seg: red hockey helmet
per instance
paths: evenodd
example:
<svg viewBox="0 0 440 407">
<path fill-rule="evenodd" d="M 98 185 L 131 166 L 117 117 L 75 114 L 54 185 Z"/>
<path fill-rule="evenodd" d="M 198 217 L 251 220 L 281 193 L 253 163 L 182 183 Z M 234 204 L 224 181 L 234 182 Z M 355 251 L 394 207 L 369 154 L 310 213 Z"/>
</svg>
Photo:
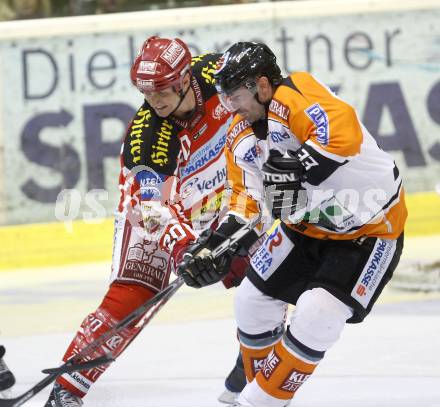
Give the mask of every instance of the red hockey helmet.
<svg viewBox="0 0 440 407">
<path fill-rule="evenodd" d="M 155 92 L 171 86 L 175 87 L 177 91 L 181 91 L 182 79 L 184 74 L 190 70 L 191 58 L 191 54 L 186 44 L 178 38 L 172 39 L 161 38 L 157 36 L 152 36 L 145 41 L 135 59 L 130 71 L 131 80 L 141 93 L 150 92 Z"/>
</svg>

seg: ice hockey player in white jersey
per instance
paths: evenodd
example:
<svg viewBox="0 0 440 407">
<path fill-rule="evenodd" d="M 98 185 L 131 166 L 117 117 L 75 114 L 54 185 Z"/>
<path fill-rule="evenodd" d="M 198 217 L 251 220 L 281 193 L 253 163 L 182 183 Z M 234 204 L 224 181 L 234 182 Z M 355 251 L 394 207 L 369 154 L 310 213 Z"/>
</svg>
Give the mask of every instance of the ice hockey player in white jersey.
<svg viewBox="0 0 440 407">
<path fill-rule="evenodd" d="M 235 296 L 235 313 L 244 366 L 248 382 L 236 402 L 235 407 L 285 407 L 313 373 L 327 351 L 337 342 L 346 323 L 361 323 L 368 314 L 396 268 L 403 250 L 403 232 L 407 214 L 401 177 L 392 157 L 381 149 L 359 120 L 355 110 L 307 72 L 295 72 L 283 78 L 272 51 L 265 44 L 242 42 L 233 45 L 226 51 L 215 77 L 217 86 L 225 106 L 236 114 L 229 130 L 226 151 L 228 180 L 233 192 L 230 202 L 230 213 L 245 220 L 257 214 L 264 198 L 274 218 L 281 221 L 251 259 L 251 265 Z M 189 285 L 216 271 L 216 265 L 209 253 L 199 248 L 193 257 L 180 265 L 179 270 Z M 285 323 L 288 303 L 296 306 L 286 328 Z"/>
</svg>

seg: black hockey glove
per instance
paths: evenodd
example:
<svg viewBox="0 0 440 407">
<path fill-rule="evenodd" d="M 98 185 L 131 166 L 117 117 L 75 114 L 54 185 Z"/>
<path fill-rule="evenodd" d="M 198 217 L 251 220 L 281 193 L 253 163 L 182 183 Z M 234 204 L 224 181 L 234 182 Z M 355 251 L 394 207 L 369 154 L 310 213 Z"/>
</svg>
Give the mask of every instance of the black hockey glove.
<svg viewBox="0 0 440 407">
<path fill-rule="evenodd" d="M 183 257 L 183 261 L 178 265 L 178 274 L 182 276 L 186 284 L 194 288 L 199 288 L 216 283 L 221 280 L 229 271 L 232 258 L 232 254 L 226 253 L 222 254 L 219 258 L 214 259 L 211 254 L 211 250 L 216 247 L 211 245 L 213 241 L 217 239 L 216 232 L 209 230 L 202 234 L 200 238 L 195 242 L 189 245 Z"/>
<path fill-rule="evenodd" d="M 265 190 L 265 197 L 266 203 L 274 218 L 291 223 L 288 217 L 294 214 L 299 210 L 305 208 L 307 201 L 305 190 L 300 183 L 305 179 L 304 168 L 295 153 L 288 151 L 283 157 L 278 150 L 271 150 L 268 159 L 262 168 L 263 182 Z"/>
<path fill-rule="evenodd" d="M 193 287 L 198 288 L 215 283 L 222 280 L 226 288 L 233 286 L 239 285 L 245 274 L 249 262 L 243 262 L 243 259 L 247 259 L 249 251 L 255 245 L 260 236 L 254 230 L 250 230 L 237 241 L 228 248 L 222 255 L 214 259 L 211 253 L 220 246 L 226 242 L 243 228 L 243 221 L 233 215 L 229 214 L 221 223 L 215 231 L 209 230 L 203 233 L 197 241 L 189 245 L 181 263 L 178 268 L 178 274 L 184 278 L 186 284 Z"/>
</svg>

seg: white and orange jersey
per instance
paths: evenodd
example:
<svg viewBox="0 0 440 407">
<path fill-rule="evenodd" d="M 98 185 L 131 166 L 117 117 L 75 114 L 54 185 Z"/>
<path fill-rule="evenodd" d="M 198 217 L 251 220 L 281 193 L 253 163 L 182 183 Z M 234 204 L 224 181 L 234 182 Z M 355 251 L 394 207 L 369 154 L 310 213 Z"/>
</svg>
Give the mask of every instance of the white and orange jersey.
<svg viewBox="0 0 440 407">
<path fill-rule="evenodd" d="M 303 185 L 306 191 L 308 200 L 306 211 L 300 214 L 298 222 L 288 226 L 302 233 L 315 238 L 346 239 L 354 239 L 361 236 L 375 236 L 385 238 L 396 238 L 402 233 L 407 214 L 401 177 L 391 156 L 379 148 L 376 142 L 359 120 L 354 109 L 334 94 L 307 72 L 298 72 L 292 74 L 277 88 L 269 108 L 268 133 L 266 142 L 256 142 L 256 155 L 255 164 L 260 168 L 267 158 L 271 149 L 279 150 L 282 154 L 288 150 L 295 151 L 305 167 L 307 177 Z M 228 173 L 239 174 L 237 170 L 231 156 L 228 160 Z M 241 138 L 237 137 L 231 146 L 239 145 Z M 237 182 L 238 175 L 231 176 Z M 231 209 L 236 208 L 231 200 Z M 245 184 L 241 193 L 247 189 Z M 248 208 L 254 207 L 250 203 Z"/>
<path fill-rule="evenodd" d="M 228 199 L 228 213 L 249 220 L 260 214 L 264 214 L 263 221 L 262 230 L 267 229 L 271 222 L 270 215 L 266 215 L 264 199 L 264 192 L 261 173 L 260 169 L 264 162 L 260 153 L 266 143 L 267 129 L 267 123 L 264 121 L 252 124 L 237 114 L 234 118 L 229 128 L 226 143 L 225 152 L 227 171 Z"/>
</svg>

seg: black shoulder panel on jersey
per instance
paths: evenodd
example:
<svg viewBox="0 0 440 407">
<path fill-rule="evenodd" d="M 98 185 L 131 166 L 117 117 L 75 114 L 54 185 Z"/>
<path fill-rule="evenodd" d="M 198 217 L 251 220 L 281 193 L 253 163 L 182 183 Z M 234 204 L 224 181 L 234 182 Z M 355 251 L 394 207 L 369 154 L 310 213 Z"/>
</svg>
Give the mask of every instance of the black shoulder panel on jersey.
<svg viewBox="0 0 440 407">
<path fill-rule="evenodd" d="M 216 63 L 221 58 L 221 54 L 214 53 L 204 54 L 205 55 L 196 56 L 192 58 L 192 72 L 198 83 L 201 88 L 202 93 L 204 100 L 208 100 L 211 97 L 217 93 L 214 84 L 214 77 L 213 75 L 216 69 Z"/>
<path fill-rule="evenodd" d="M 307 144 L 303 144 L 296 152 L 302 164 L 306 170 L 306 181 L 313 186 L 317 186 L 328 178 L 341 166 L 347 163 L 349 161 L 338 162 L 326 157 Z"/>
<path fill-rule="evenodd" d="M 301 91 L 299 90 L 292 80 L 290 76 L 285 78 L 284 78 L 281 84 L 282 85 L 286 86 L 292 89 L 302 95 Z"/>
<path fill-rule="evenodd" d="M 155 114 L 154 110 L 145 102 L 137 112 L 129 126 L 124 140 L 123 155 L 124 165 L 130 169 L 140 165 L 145 165 L 160 173 L 168 175 L 173 175 L 177 165 L 177 158 L 181 147 L 178 135 L 179 130 L 176 124 L 167 118 L 161 118 Z"/>
</svg>

